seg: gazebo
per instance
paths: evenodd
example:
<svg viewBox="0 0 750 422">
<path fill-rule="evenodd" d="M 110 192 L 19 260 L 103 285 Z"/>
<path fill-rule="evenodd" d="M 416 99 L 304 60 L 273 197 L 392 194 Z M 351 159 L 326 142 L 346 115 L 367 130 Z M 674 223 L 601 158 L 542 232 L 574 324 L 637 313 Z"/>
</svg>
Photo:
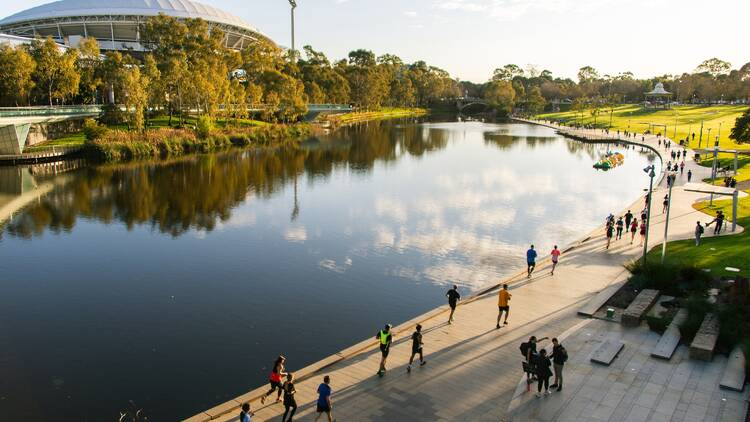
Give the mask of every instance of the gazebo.
<svg viewBox="0 0 750 422">
<path fill-rule="evenodd" d="M 672 93 L 668 92 L 664 89 L 663 84 L 660 82 L 655 85 L 653 90 L 645 93 L 646 102 L 648 107 L 659 108 L 670 108 Z"/>
</svg>

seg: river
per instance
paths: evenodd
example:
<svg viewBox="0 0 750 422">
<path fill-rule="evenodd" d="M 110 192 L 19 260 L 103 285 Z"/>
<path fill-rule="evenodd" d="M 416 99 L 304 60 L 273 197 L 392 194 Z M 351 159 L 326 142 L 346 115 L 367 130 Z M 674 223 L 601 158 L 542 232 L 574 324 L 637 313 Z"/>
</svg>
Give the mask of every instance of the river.
<svg viewBox="0 0 750 422">
<path fill-rule="evenodd" d="M 292 371 L 373 335 L 386 322 L 396 324 L 443 304 L 446 288 L 455 283 L 465 295 L 525 268 L 525 250 L 533 242 L 544 258 L 554 244 L 567 245 L 603 223 L 607 213 L 620 211 L 640 195 L 649 182 L 641 168 L 660 161 L 652 154 L 620 146 L 584 144 L 561 137 L 548 128 L 522 124 L 409 120 L 364 123 L 304 142 L 301 147 L 259 151 L 239 150 L 167 161 L 82 167 L 53 176 L 31 168 L 5 169 L 0 173 L 0 207 L 31 197 L 0 226 L 0 420 L 115 420 L 131 399 L 156 421 L 176 420 L 221 403 L 264 383 L 275 356 L 284 353 Z M 608 149 L 624 153 L 624 164 L 605 173 L 591 167 Z M 32 195 L 44 185 L 45 194 Z"/>
</svg>

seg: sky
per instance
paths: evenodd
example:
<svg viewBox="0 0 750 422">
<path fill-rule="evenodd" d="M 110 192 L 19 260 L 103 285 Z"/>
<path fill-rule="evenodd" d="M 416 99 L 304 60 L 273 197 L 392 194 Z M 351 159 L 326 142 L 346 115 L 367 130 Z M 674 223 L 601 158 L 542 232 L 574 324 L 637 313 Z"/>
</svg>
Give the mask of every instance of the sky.
<svg viewBox="0 0 750 422">
<path fill-rule="evenodd" d="M 297 48 L 309 44 L 333 60 L 344 58 L 351 50 L 362 48 L 371 50 L 378 55 L 386 53 L 396 54 L 406 62 L 421 60 L 449 71 L 453 77 L 481 83 L 490 78 L 494 69 L 509 63 L 549 70 L 556 76 L 575 78 L 579 68 L 586 65 L 594 66 L 602 75 L 631 71 L 639 78 L 692 71 L 703 60 L 714 57 L 729 61 L 736 68 L 749 61 L 747 18 L 750 14 L 750 0 L 531 0 L 297 0 L 296 21 Z M 203 0 L 203 2 L 237 15 L 282 45 L 290 46 L 290 21 L 288 0 Z M 49 1 L 45 0 L 0 0 L 0 18 Z"/>
</svg>

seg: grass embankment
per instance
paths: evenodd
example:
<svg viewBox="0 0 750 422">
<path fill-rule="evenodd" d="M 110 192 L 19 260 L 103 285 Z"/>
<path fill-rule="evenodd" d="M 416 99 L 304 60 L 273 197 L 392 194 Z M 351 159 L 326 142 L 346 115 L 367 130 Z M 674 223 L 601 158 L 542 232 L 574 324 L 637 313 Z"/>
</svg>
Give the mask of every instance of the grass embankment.
<svg viewBox="0 0 750 422">
<path fill-rule="evenodd" d="M 649 129 L 649 124 L 667 125 L 666 135 L 676 140 L 685 139 L 689 133 L 696 133 L 695 140 L 691 135 L 689 147 L 698 149 L 701 121 L 703 121 L 703 139 L 700 147 L 713 146 L 713 141 L 718 134 L 721 123 L 720 147 L 730 149 L 736 148 L 750 150 L 750 146 L 737 144 L 728 137 L 736 119 L 749 107 L 737 105 L 720 105 L 710 106 L 690 105 L 676 106 L 667 110 L 648 109 L 640 105 L 621 105 L 614 108 L 612 114 L 612 130 L 628 130 L 641 133 Z M 591 109 L 580 112 L 572 111 L 553 113 L 546 113 L 534 116 L 539 119 L 553 120 L 571 124 L 578 123 L 605 128 L 610 126 L 610 114 L 608 108 L 601 108 L 597 116 L 593 117 Z M 663 126 L 656 126 L 652 131 L 665 133 Z M 709 128 L 711 141 L 709 142 Z"/>
<path fill-rule="evenodd" d="M 57 147 L 79 147 L 84 145 L 85 141 L 85 135 L 81 132 L 72 134 L 63 137 L 41 143 L 35 145 L 24 149 L 23 153 L 29 153 L 40 152 Z"/>
<path fill-rule="evenodd" d="M 195 131 L 190 129 L 161 128 L 148 130 L 142 133 L 119 130 L 109 130 L 98 138 L 85 144 L 88 153 L 97 160 L 108 162 L 124 161 L 133 159 L 174 157 L 191 153 L 205 153 L 228 148 L 234 146 L 277 146 L 296 142 L 311 135 L 313 129 L 307 124 L 300 123 L 289 125 L 265 125 L 252 127 L 215 129 L 204 137 L 199 137 Z"/>
<path fill-rule="evenodd" d="M 686 240 L 669 242 L 667 249 L 666 262 L 684 265 L 693 265 L 703 269 L 708 268 L 714 277 L 739 275 L 750 278 L 750 196 L 738 200 L 738 215 L 737 224 L 747 229 L 740 234 L 702 239 L 700 246 L 696 247 L 693 240 Z M 706 218 L 701 218 L 702 223 L 709 222 L 718 210 L 722 210 L 729 219 L 732 215 L 732 199 L 727 200 L 714 200 L 712 207 L 708 201 L 695 203 L 693 207 L 697 210 L 707 213 Z M 661 246 L 650 251 L 648 255 L 648 261 L 659 262 L 661 254 Z M 726 271 L 724 267 L 733 267 L 741 269 L 739 273 Z M 713 230 L 713 226 L 709 226 L 706 231 Z M 731 230 L 731 223 L 728 224 L 727 230 Z"/>
<path fill-rule="evenodd" d="M 339 126 L 367 121 L 397 118 L 422 116 L 428 114 L 428 110 L 420 108 L 383 108 L 376 111 L 361 111 L 327 116 L 326 119 L 330 121 L 334 126 Z"/>
</svg>

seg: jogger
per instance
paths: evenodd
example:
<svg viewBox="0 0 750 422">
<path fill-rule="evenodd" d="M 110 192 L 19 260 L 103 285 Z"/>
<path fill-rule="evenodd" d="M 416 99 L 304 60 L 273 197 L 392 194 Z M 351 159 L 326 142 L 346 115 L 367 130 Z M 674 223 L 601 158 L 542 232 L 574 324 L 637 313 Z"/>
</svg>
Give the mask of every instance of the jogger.
<svg viewBox="0 0 750 422">
<path fill-rule="evenodd" d="M 412 350 L 408 366 L 407 367 L 407 372 L 411 372 L 411 368 L 414 357 L 418 354 L 419 355 L 420 365 L 421 366 L 425 365 L 426 363 L 423 356 L 423 346 L 422 335 L 421 331 L 422 327 L 419 323 L 415 329 L 415 331 L 412 335 Z"/>
<path fill-rule="evenodd" d="M 496 326 L 496 330 L 500 328 L 500 321 L 504 311 L 505 314 L 504 325 L 508 324 L 507 320 L 509 315 L 509 302 L 512 295 L 508 292 L 508 288 L 507 284 L 503 284 L 503 286 L 498 295 L 498 305 L 499 309 Z"/>
<path fill-rule="evenodd" d="M 453 318 L 457 303 L 461 296 L 458 292 L 458 288 L 455 284 L 452 289 L 451 289 L 445 294 L 448 298 L 448 303 L 451 310 L 450 313 L 448 322 L 450 325 L 453 321 Z"/>
<path fill-rule="evenodd" d="M 282 386 L 282 378 L 288 374 L 284 370 L 285 356 L 279 356 L 276 360 L 273 367 L 272 371 L 270 375 L 269 382 L 271 387 L 269 391 L 261 398 L 261 403 L 264 404 L 266 399 L 269 395 L 273 394 L 274 391 L 278 390 L 276 402 L 280 402 L 283 391 Z"/>
<path fill-rule="evenodd" d="M 551 254 L 551 256 L 552 266 L 550 275 L 554 275 L 554 271 L 558 263 L 559 257 L 561 254 L 560 250 L 559 250 L 557 245 L 554 245 L 554 247 L 550 254 Z"/>
<path fill-rule="evenodd" d="M 527 250 L 527 278 L 530 278 L 533 271 L 534 271 L 535 265 L 535 260 L 537 256 L 537 252 L 534 249 L 534 244 L 530 245 L 530 249 Z"/>
<path fill-rule="evenodd" d="M 386 369 L 386 362 L 390 349 L 392 342 L 393 336 L 391 332 L 392 325 L 386 324 L 383 330 L 381 330 L 377 333 L 376 337 L 379 341 L 379 345 L 381 353 L 381 360 L 378 375 L 382 377 L 385 373 Z"/>
</svg>

